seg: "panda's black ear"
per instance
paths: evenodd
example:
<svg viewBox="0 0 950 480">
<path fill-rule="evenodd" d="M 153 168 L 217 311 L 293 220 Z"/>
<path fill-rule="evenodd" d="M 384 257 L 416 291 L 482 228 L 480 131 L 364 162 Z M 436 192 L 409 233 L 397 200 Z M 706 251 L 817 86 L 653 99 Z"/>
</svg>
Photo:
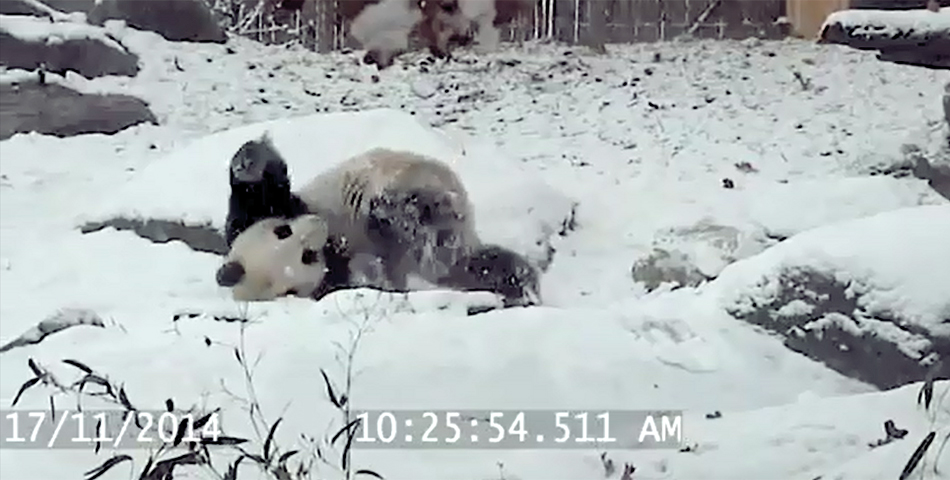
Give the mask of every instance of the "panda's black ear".
<svg viewBox="0 0 950 480">
<path fill-rule="evenodd" d="M 219 268 L 216 274 L 216 279 L 219 286 L 224 287 L 232 287 L 240 283 L 246 273 L 244 267 L 239 262 L 233 261 L 229 261 Z"/>
<path fill-rule="evenodd" d="M 285 239 L 291 236 L 293 232 L 290 226 L 286 224 L 282 224 L 274 228 L 274 233 L 280 241 L 281 240 Z"/>
</svg>

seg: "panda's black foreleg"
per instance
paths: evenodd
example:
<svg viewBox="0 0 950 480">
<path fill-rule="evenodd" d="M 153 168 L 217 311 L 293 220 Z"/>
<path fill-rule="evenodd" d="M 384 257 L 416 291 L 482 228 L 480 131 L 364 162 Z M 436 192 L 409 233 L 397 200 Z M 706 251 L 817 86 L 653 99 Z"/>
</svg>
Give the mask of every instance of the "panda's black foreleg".
<svg viewBox="0 0 950 480">
<path fill-rule="evenodd" d="M 229 172 L 230 192 L 225 232 L 226 243 L 229 247 L 238 235 L 255 223 L 263 219 L 273 217 L 292 218 L 309 213 L 307 206 L 292 190 L 286 162 L 266 136 L 263 138 L 250 140 L 242 145 L 232 158 Z"/>
</svg>

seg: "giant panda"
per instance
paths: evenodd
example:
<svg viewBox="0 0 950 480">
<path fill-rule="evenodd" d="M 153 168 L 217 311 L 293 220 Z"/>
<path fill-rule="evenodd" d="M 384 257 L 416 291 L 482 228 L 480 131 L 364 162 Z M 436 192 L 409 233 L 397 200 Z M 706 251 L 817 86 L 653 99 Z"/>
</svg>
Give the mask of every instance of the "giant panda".
<svg viewBox="0 0 950 480">
<path fill-rule="evenodd" d="M 318 295 L 353 286 L 370 286 L 381 290 L 402 292 L 409 291 L 409 277 L 418 277 L 432 285 L 465 290 L 488 290 L 503 296 L 507 305 L 526 305 L 540 303 L 536 269 L 518 254 L 496 245 L 483 245 L 476 234 L 472 209 L 467 192 L 456 174 L 443 162 L 410 152 L 376 148 L 350 158 L 316 177 L 296 192 L 291 190 L 285 162 L 266 134 L 241 146 L 231 162 L 231 195 L 226 233 L 238 239 L 253 224 L 267 218 L 294 218 L 305 213 L 317 215 L 328 223 L 329 266 Z M 250 255 L 276 241 L 274 236 L 254 233 L 253 240 L 230 244 L 235 256 Z M 265 261 L 254 266 L 265 278 L 284 265 L 268 265 Z M 354 265 L 361 265 L 362 282 L 354 284 Z M 364 267 L 377 265 L 383 275 L 374 277 Z M 267 291 L 260 294 L 265 299 L 275 292 Z M 355 262 L 357 258 L 379 260 Z"/>
</svg>

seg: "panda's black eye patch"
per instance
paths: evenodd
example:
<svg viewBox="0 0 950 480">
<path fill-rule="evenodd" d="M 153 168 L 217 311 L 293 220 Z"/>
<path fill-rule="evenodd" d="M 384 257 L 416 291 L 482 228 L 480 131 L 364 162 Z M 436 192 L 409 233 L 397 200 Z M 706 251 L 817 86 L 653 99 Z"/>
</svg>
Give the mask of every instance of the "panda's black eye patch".
<svg viewBox="0 0 950 480">
<path fill-rule="evenodd" d="M 280 241 L 291 236 L 293 232 L 289 225 L 284 224 L 278 226 L 274 228 L 274 233 Z"/>
<path fill-rule="evenodd" d="M 318 251 L 310 249 L 305 249 L 302 254 L 301 258 L 301 262 L 306 265 L 310 265 L 316 262 L 319 258 Z"/>
</svg>

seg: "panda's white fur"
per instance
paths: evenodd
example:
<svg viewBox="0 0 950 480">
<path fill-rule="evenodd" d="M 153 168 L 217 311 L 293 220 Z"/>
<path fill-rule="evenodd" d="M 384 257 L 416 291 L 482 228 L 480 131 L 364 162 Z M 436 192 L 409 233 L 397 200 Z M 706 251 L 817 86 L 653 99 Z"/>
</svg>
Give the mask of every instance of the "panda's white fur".
<svg viewBox="0 0 950 480">
<path fill-rule="evenodd" d="M 238 235 L 234 241 L 223 265 L 218 269 L 217 278 L 219 285 L 231 288 L 233 299 L 240 301 L 264 301 L 287 295 L 312 296 L 320 287 L 327 272 L 324 248 L 329 238 L 329 229 L 326 221 L 318 215 L 307 214 L 292 219 L 266 218 L 255 223 Z"/>
<path fill-rule="evenodd" d="M 406 290 L 408 276 L 415 275 L 436 285 L 458 260 L 470 254 L 480 243 L 474 227 L 473 210 L 464 186 L 450 167 L 442 162 L 416 153 L 377 148 L 348 159 L 319 175 L 296 193 L 312 212 L 327 218 L 331 230 L 345 237 L 349 251 L 356 255 L 381 258 L 387 283 L 382 288 Z"/>
</svg>

